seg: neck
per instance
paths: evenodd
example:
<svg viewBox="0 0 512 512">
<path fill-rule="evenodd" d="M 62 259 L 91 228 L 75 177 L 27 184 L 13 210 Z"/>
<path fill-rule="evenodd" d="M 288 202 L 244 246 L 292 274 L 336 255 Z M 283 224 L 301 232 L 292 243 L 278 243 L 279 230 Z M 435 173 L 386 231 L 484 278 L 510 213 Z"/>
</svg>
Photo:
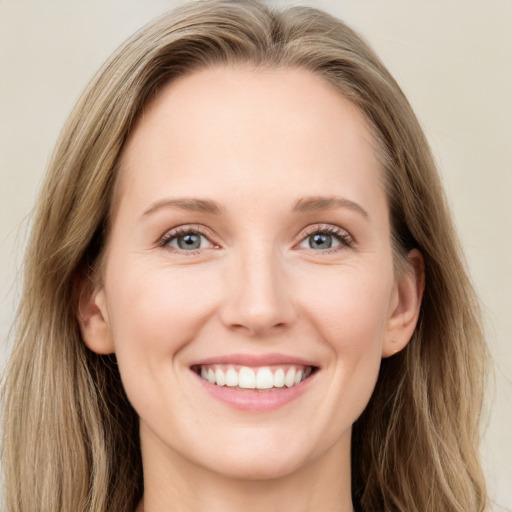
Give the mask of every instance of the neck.
<svg viewBox="0 0 512 512">
<path fill-rule="evenodd" d="M 314 512 L 320 510 L 328 512 L 352 512 L 350 469 L 350 439 L 343 439 L 339 444 L 315 459 L 283 476 L 252 480 L 235 478 L 208 470 L 150 443 L 143 443 L 144 485 L 145 492 L 143 500 L 136 512 L 201 512 L 205 510 L 212 512 L 238 512 L 242 509 L 246 512 L 280 512 L 284 510 L 292 510 L 296 512 Z"/>
</svg>

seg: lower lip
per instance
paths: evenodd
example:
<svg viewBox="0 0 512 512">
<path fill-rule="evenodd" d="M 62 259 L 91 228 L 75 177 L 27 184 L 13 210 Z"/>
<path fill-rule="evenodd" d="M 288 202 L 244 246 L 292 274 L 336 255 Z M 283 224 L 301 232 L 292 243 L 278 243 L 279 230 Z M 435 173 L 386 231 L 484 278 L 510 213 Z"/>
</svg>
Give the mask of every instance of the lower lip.
<svg viewBox="0 0 512 512">
<path fill-rule="evenodd" d="M 296 399 L 304 393 L 309 387 L 316 374 L 310 375 L 307 379 L 296 385 L 291 387 L 275 388 L 271 390 L 244 390 L 236 389 L 225 386 L 218 386 L 209 382 L 193 372 L 193 373 L 207 392 L 216 399 L 227 404 L 232 407 L 244 411 L 257 412 L 268 411 L 280 408 Z"/>
</svg>

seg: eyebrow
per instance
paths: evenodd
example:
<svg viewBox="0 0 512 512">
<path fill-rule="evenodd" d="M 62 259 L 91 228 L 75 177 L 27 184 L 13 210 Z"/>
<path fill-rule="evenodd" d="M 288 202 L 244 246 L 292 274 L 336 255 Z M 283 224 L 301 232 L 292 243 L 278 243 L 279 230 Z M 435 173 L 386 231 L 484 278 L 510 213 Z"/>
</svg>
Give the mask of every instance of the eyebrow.
<svg viewBox="0 0 512 512">
<path fill-rule="evenodd" d="M 293 211 L 296 212 L 306 213 L 316 211 L 329 210 L 339 208 L 348 208 L 357 212 L 367 218 L 369 217 L 368 212 L 361 206 L 357 203 L 345 198 L 338 196 L 313 196 L 311 197 L 306 197 L 299 200 L 294 206 Z"/>
<path fill-rule="evenodd" d="M 153 203 L 144 212 L 141 217 L 145 217 L 163 208 L 167 208 L 218 215 L 222 214 L 223 209 L 218 203 L 209 199 L 189 198 L 166 198 Z M 348 199 L 338 196 L 312 196 L 303 198 L 296 202 L 292 210 L 294 212 L 305 213 L 317 211 L 330 210 L 338 208 L 348 208 L 353 210 L 368 218 L 368 212 L 360 205 Z"/>
<path fill-rule="evenodd" d="M 141 217 L 145 217 L 160 209 L 167 208 L 213 214 L 218 215 L 222 214 L 222 209 L 219 204 L 214 201 L 208 199 L 188 198 L 167 198 L 165 199 L 159 200 L 151 204 L 149 208 L 145 210 Z"/>
</svg>

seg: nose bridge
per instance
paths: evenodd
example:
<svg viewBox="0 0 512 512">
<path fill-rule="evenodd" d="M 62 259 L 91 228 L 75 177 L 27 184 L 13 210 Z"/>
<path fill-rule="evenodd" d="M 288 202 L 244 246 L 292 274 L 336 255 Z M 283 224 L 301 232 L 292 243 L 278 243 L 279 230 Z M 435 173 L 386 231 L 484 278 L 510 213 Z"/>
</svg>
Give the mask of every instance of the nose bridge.
<svg viewBox="0 0 512 512">
<path fill-rule="evenodd" d="M 258 335 L 277 328 L 282 328 L 291 322 L 293 315 L 293 307 L 290 301 L 289 284 L 283 268 L 283 263 L 276 250 L 271 244 L 259 243 L 251 243 L 236 251 L 233 264 L 229 268 L 228 274 L 226 296 L 223 313 L 223 321 L 229 327 L 243 330 L 254 335 Z"/>
</svg>

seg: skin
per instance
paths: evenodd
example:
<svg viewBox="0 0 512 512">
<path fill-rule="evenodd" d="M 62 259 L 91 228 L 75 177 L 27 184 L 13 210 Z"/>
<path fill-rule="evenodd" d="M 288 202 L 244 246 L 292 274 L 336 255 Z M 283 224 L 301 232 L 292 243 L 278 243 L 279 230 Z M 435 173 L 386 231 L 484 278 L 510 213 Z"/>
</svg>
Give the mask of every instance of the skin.
<svg viewBox="0 0 512 512">
<path fill-rule="evenodd" d="M 364 118 L 357 108 L 309 71 L 294 69 L 256 70 L 246 65 L 201 70 L 168 85 L 142 113 L 122 153 L 120 184 L 100 282 L 90 291 L 84 283 L 78 315 L 85 343 L 97 353 L 116 353 L 126 393 L 139 416 L 145 484 L 144 511 L 167 511 L 351 511 L 350 478 L 350 442 L 352 425 L 366 406 L 374 388 L 381 359 L 401 350 L 408 343 L 417 321 L 423 286 L 421 271 L 395 276 L 386 198 L 379 178 L 380 168 Z M 204 358 L 235 353 L 264 354 L 277 352 L 306 359 L 318 367 L 305 392 L 287 404 L 271 411 L 242 411 L 211 397 L 189 365 Z M 179 249 L 176 237 L 163 244 L 161 239 L 179 225 L 189 230 L 199 227 L 205 235 L 197 251 Z M 162 205 L 163 200 L 192 197 L 217 202 L 220 213 Z M 293 208 L 304 198 L 337 196 L 345 201 L 302 211 Z M 309 246 L 312 235 L 327 228 L 338 230 L 329 251 Z M 414 250 L 409 256 L 412 270 L 421 268 L 421 256 Z"/>
</svg>

